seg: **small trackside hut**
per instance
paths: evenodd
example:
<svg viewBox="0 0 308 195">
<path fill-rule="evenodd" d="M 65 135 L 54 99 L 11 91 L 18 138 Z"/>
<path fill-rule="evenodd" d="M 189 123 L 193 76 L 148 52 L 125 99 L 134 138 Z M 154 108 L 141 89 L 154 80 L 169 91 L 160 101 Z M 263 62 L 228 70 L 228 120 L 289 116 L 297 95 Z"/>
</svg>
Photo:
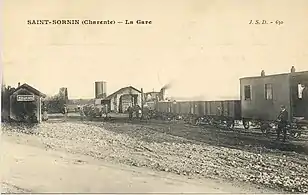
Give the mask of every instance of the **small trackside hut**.
<svg viewBox="0 0 308 195">
<path fill-rule="evenodd" d="M 20 84 L 17 85 L 19 85 L 10 95 L 10 110 L 9 117 L 10 115 L 10 120 L 18 122 L 25 122 L 40 123 L 42 120 L 42 109 L 41 111 L 42 103 L 42 98 L 46 98 L 46 95 L 42 93 L 28 84 L 24 84 L 20 86 Z"/>
<path fill-rule="evenodd" d="M 249 129 L 249 121 L 260 123 L 265 123 L 276 120 L 280 110 L 281 105 L 284 105 L 288 111 L 289 115 L 289 120 L 290 122 L 295 120 L 303 122 L 308 121 L 308 71 L 296 72 L 293 66 L 290 73 L 270 75 L 265 75 L 264 71 L 261 72 L 261 76 L 240 78 L 240 94 L 243 123 L 245 128 Z"/>
</svg>

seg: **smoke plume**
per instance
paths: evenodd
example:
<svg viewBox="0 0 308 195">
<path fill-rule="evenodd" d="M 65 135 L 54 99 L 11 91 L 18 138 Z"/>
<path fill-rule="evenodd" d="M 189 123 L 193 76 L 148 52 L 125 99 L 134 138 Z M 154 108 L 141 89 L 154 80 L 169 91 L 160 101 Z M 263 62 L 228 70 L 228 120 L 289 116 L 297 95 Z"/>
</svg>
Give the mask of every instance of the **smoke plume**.
<svg viewBox="0 0 308 195">
<path fill-rule="evenodd" d="M 171 88 L 172 86 L 172 82 L 170 82 L 166 84 L 160 89 L 162 90 L 166 90 Z"/>
</svg>

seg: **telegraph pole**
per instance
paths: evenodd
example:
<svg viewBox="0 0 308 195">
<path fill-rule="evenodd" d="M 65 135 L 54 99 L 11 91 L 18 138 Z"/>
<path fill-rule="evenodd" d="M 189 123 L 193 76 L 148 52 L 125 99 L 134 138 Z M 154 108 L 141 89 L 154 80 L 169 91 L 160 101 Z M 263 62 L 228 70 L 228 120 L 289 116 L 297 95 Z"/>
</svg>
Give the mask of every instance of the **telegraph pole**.
<svg viewBox="0 0 308 195">
<path fill-rule="evenodd" d="M 141 88 L 141 119 L 143 119 L 143 115 L 144 101 L 144 97 L 143 88 Z"/>
</svg>

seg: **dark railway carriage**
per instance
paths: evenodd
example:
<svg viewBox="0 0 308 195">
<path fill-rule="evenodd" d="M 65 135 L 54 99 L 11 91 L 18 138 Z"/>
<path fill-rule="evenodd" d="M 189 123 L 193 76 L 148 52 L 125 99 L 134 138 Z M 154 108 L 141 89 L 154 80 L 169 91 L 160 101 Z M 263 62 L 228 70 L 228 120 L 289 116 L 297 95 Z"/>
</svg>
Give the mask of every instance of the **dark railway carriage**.
<svg viewBox="0 0 308 195">
<path fill-rule="evenodd" d="M 249 128 L 249 121 L 255 121 L 261 124 L 276 120 L 280 110 L 281 105 L 285 105 L 289 113 L 289 121 L 294 121 L 295 118 L 299 119 L 304 122 L 308 120 L 308 97 L 306 96 L 308 84 L 308 71 L 303 72 L 294 72 L 282 74 L 270 75 L 267 76 L 263 75 L 256 77 L 248 77 L 240 79 L 240 92 L 242 112 L 242 116 L 245 128 Z"/>
<path fill-rule="evenodd" d="M 306 72 L 301 72 L 295 73 L 290 75 L 290 96 L 291 104 L 290 109 L 293 118 L 300 118 L 304 120 L 306 123 L 308 120 L 308 71 L 304 71 Z"/>
</svg>

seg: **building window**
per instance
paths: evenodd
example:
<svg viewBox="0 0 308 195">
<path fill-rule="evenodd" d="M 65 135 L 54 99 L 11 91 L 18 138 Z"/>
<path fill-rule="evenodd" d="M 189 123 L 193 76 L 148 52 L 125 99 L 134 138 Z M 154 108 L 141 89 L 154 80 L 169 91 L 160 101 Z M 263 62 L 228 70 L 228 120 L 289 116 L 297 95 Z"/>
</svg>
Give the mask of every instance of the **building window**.
<svg viewBox="0 0 308 195">
<path fill-rule="evenodd" d="M 298 84 L 298 98 L 301 99 L 302 99 L 303 95 L 303 91 L 305 87 L 305 86 L 301 84 Z"/>
<path fill-rule="evenodd" d="M 265 84 L 265 99 L 268 100 L 272 100 L 273 98 L 273 93 L 272 84 Z"/>
<path fill-rule="evenodd" d="M 246 85 L 245 87 L 244 85 L 244 96 L 245 100 L 251 100 L 251 86 L 250 85 Z"/>
</svg>

